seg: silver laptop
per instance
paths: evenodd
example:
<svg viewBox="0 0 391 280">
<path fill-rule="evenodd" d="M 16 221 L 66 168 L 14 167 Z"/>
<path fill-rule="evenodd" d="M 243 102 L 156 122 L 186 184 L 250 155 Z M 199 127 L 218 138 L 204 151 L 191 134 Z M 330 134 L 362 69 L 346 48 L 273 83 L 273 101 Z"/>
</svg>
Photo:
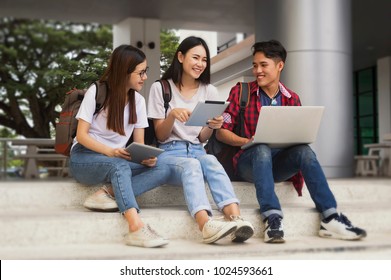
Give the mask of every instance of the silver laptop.
<svg viewBox="0 0 391 280">
<path fill-rule="evenodd" d="M 255 134 L 253 140 L 247 143 L 240 148 L 246 149 L 256 144 L 263 143 L 268 145 L 273 148 L 283 148 L 299 144 L 308 144 L 313 143 L 316 139 L 320 124 L 324 109 L 324 106 L 263 106 L 260 112 Z"/>
</svg>

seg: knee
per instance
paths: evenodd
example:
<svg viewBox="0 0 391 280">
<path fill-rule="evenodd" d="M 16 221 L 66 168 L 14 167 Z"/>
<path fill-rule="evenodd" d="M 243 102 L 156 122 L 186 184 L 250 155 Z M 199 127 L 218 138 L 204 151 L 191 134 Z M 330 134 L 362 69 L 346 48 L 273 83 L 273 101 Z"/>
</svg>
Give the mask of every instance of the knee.
<svg viewBox="0 0 391 280">
<path fill-rule="evenodd" d="M 258 160 L 271 160 L 272 156 L 271 152 L 271 148 L 267 145 L 263 144 L 258 144 L 260 145 L 257 145 L 252 149 L 253 157 L 254 158 Z"/>
<path fill-rule="evenodd" d="M 312 149 L 307 145 L 301 145 L 297 147 L 298 149 L 298 153 L 300 157 L 302 162 L 310 162 L 316 160 L 316 155 Z"/>
<path fill-rule="evenodd" d="M 112 174 L 127 174 L 131 176 L 132 176 L 132 170 L 129 165 L 127 161 L 118 159 L 120 160 L 118 160 L 112 161 L 109 165 L 111 166 L 110 170 Z"/>
<path fill-rule="evenodd" d="M 207 154 L 199 158 L 199 160 L 203 168 L 208 167 L 209 167 L 215 170 L 222 169 L 224 169 L 221 164 L 214 155 Z"/>
<path fill-rule="evenodd" d="M 201 164 L 214 164 L 219 163 L 219 162 L 215 156 L 210 154 L 206 154 L 201 157 L 199 157 L 199 162 L 200 160 Z"/>
<path fill-rule="evenodd" d="M 201 170 L 201 165 L 199 160 L 192 158 L 183 158 L 175 162 L 175 164 L 171 164 L 172 168 L 173 168 L 174 172 L 179 173 L 183 173 L 187 174 L 190 172 L 196 172 Z"/>
</svg>

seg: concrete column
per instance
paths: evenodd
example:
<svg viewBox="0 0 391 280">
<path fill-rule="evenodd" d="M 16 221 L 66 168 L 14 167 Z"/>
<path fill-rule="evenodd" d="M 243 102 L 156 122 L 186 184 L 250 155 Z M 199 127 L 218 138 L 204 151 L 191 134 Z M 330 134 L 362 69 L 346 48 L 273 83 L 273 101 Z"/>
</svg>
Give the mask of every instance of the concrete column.
<svg viewBox="0 0 391 280">
<path fill-rule="evenodd" d="M 312 145 L 327 177 L 348 177 L 353 175 L 353 157 L 354 153 L 353 122 L 352 56 L 351 37 L 351 0 L 329 0 L 325 1 L 303 0 L 262 0 L 255 1 L 256 9 L 256 41 L 275 39 L 279 40 L 287 49 L 288 55 L 285 68 L 282 74 L 282 81 L 291 89 L 299 94 L 303 105 L 322 105 L 326 107 L 317 141 Z"/>
<path fill-rule="evenodd" d="M 130 44 L 141 49 L 146 55 L 149 68 L 148 77 L 141 93 L 147 100 L 151 84 L 156 80 L 160 78 L 160 21 L 155 19 L 135 18 L 128 18 L 118 23 L 113 25 L 113 46 L 114 48 L 122 44 Z"/>
<path fill-rule="evenodd" d="M 147 57 L 148 65 L 149 67 L 148 78 L 144 86 L 144 90 L 146 99 L 147 102 L 151 84 L 160 78 L 160 33 L 161 25 L 159 20 L 149 19 L 145 19 L 144 24 L 144 51 Z"/>
<path fill-rule="evenodd" d="M 391 57 L 385 57 L 377 60 L 377 71 L 378 99 L 379 131 L 379 138 L 381 142 L 383 137 L 386 133 L 391 133 Z"/>
</svg>

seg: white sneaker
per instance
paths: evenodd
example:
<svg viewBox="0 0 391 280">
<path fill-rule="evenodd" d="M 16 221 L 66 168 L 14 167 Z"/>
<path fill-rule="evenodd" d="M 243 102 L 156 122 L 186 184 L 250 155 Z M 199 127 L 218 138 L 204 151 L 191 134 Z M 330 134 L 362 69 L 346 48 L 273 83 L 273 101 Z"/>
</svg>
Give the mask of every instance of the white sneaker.
<svg viewBox="0 0 391 280">
<path fill-rule="evenodd" d="M 235 222 L 237 225 L 237 229 L 231 234 L 231 238 L 232 242 L 239 242 L 237 243 L 243 242 L 252 237 L 254 233 L 254 229 L 253 225 L 249 222 L 244 220 L 241 216 L 231 216 L 231 220 Z"/>
<path fill-rule="evenodd" d="M 236 230 L 237 226 L 236 222 L 230 221 L 225 220 L 223 216 L 222 218 L 216 219 L 209 219 L 209 220 L 204 226 L 202 232 L 203 238 L 203 242 L 206 243 L 212 243 L 228 235 L 234 231 Z"/>
<path fill-rule="evenodd" d="M 166 239 L 162 237 L 157 233 L 147 224 L 140 229 L 134 232 L 129 232 L 125 237 L 125 241 L 126 245 L 132 246 L 136 246 L 150 248 L 163 246 L 169 243 L 170 242 Z"/>
<path fill-rule="evenodd" d="M 319 235 L 322 237 L 339 239 L 346 240 L 357 240 L 366 237 L 366 231 L 360 228 L 353 226 L 346 216 L 342 214 L 337 214 L 334 218 L 329 221 L 322 220 L 319 232 Z"/>
<path fill-rule="evenodd" d="M 105 191 L 102 193 L 95 193 L 89 196 L 85 201 L 83 205 L 86 208 L 90 210 L 96 211 L 113 212 L 117 212 L 119 209 L 114 197 L 109 193 L 106 186 L 101 187 Z"/>
</svg>

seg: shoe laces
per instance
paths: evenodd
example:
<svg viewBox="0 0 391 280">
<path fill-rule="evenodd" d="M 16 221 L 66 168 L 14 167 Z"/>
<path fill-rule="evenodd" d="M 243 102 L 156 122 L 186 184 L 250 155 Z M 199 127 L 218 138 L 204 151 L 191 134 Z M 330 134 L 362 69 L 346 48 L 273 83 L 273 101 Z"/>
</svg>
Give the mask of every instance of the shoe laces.
<svg viewBox="0 0 391 280">
<path fill-rule="evenodd" d="M 344 215 L 341 213 L 341 214 L 337 216 L 339 217 L 336 217 L 337 220 L 345 225 L 349 226 L 347 227 L 352 227 L 351 221 Z"/>
<path fill-rule="evenodd" d="M 277 215 L 272 215 L 267 218 L 268 224 L 264 231 L 268 230 L 270 228 L 272 230 L 279 230 L 281 225 L 281 217 Z"/>
<path fill-rule="evenodd" d="M 155 238 L 160 238 L 160 236 L 155 230 L 151 228 L 149 224 L 148 224 L 143 227 L 143 231 L 148 237 Z"/>
<path fill-rule="evenodd" d="M 220 228 L 222 222 L 230 222 L 223 216 L 219 216 L 221 217 L 210 217 L 208 218 L 208 222 L 206 222 L 203 228 L 204 230 L 205 226 L 206 226 L 210 228 Z M 213 223 L 216 222 L 218 223 Z"/>
<path fill-rule="evenodd" d="M 230 214 L 230 219 L 231 221 L 235 221 L 239 220 L 243 221 L 243 218 L 241 216 L 231 215 Z"/>
</svg>

